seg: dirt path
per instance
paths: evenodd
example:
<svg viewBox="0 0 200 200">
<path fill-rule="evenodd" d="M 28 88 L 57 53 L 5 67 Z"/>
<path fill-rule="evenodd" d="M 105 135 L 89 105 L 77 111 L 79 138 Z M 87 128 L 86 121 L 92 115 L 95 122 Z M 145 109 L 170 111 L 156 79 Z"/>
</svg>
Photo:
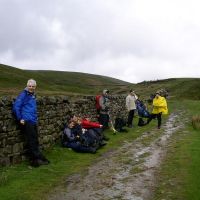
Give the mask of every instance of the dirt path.
<svg viewBox="0 0 200 200">
<path fill-rule="evenodd" d="M 159 167 L 163 157 L 164 157 L 167 146 L 173 133 L 180 129 L 184 126 L 179 119 L 181 112 L 177 113 L 173 113 L 170 115 L 168 120 L 161 130 L 155 129 L 149 132 L 145 132 L 137 139 L 132 142 L 127 142 L 120 148 L 116 151 L 105 154 L 98 162 L 89 168 L 86 175 L 73 175 L 66 180 L 66 186 L 62 189 L 58 189 L 49 198 L 49 200 L 118 200 L 116 199 L 125 200 L 147 200 L 151 198 L 155 185 L 155 178 L 156 172 Z"/>
</svg>

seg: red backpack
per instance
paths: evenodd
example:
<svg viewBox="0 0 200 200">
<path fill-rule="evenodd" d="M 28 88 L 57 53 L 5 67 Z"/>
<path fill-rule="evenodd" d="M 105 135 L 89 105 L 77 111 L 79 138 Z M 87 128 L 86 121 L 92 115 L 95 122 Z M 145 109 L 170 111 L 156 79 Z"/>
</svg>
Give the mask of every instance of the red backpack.
<svg viewBox="0 0 200 200">
<path fill-rule="evenodd" d="M 101 109 L 100 103 L 99 102 L 101 95 L 97 95 L 95 98 L 95 99 L 96 104 L 95 102 L 96 109 L 97 111 Z"/>
</svg>

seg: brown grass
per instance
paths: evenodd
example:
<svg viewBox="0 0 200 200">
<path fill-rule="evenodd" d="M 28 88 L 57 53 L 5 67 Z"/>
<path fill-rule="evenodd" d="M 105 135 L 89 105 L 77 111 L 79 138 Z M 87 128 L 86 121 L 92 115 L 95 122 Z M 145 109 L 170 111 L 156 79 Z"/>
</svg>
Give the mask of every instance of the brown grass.
<svg viewBox="0 0 200 200">
<path fill-rule="evenodd" d="M 192 125 L 194 129 L 200 129 L 200 116 L 198 115 L 196 115 L 192 117 Z"/>
</svg>

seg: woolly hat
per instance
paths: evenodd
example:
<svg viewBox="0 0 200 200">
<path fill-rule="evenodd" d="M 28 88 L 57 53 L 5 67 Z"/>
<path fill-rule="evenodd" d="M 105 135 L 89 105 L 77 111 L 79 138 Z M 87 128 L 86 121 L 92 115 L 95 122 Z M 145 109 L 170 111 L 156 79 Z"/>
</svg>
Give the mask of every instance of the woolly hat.
<svg viewBox="0 0 200 200">
<path fill-rule="evenodd" d="M 155 94 L 159 94 L 160 96 L 160 91 L 159 90 L 155 92 L 157 93 Z"/>
<path fill-rule="evenodd" d="M 104 96 L 106 93 L 109 93 L 109 90 L 105 89 L 103 91 Z"/>
</svg>

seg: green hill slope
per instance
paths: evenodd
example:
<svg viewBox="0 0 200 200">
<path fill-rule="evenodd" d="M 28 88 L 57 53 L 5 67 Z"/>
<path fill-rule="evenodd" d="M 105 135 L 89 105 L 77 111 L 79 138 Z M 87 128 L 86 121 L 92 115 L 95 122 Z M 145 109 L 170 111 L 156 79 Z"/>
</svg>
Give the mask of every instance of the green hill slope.
<svg viewBox="0 0 200 200">
<path fill-rule="evenodd" d="M 15 95 L 19 93 L 25 86 L 28 79 L 33 78 L 37 81 L 38 86 L 37 93 L 40 95 L 57 95 L 80 94 L 96 94 L 101 93 L 104 88 L 108 88 L 114 94 L 127 94 L 130 88 L 134 89 L 142 98 L 147 98 L 156 91 L 162 88 L 168 90 L 171 97 L 189 99 L 200 99 L 200 78 L 177 78 L 161 80 L 153 81 L 145 81 L 137 84 L 133 84 L 110 77 L 91 74 L 75 72 L 50 71 L 40 70 L 23 70 L 5 65 L 0 64 L 0 95 Z"/>
<path fill-rule="evenodd" d="M 134 86 L 137 93 L 138 91 L 142 96 L 146 96 L 146 94 L 152 93 L 152 94 L 156 91 L 163 88 L 164 89 L 165 89 L 169 92 L 169 96 L 171 96 L 171 98 L 188 99 L 192 99 L 199 100 L 200 98 L 200 78 L 171 78 L 173 79 L 169 79 L 154 81 L 146 81 L 139 83 Z"/>
<path fill-rule="evenodd" d="M 129 87 L 130 83 L 109 77 L 103 76 L 84 73 L 74 72 L 53 71 L 37 70 L 23 70 L 12 67 L 5 65 L 0 64 L 0 95 L 7 94 L 17 94 L 25 85 L 28 79 L 32 78 L 36 80 L 38 85 L 37 93 L 42 94 L 52 95 L 59 94 L 71 94 L 69 93 L 78 94 L 95 94 L 101 92 L 105 88 L 109 88 L 114 93 L 120 93 L 124 91 Z"/>
</svg>

